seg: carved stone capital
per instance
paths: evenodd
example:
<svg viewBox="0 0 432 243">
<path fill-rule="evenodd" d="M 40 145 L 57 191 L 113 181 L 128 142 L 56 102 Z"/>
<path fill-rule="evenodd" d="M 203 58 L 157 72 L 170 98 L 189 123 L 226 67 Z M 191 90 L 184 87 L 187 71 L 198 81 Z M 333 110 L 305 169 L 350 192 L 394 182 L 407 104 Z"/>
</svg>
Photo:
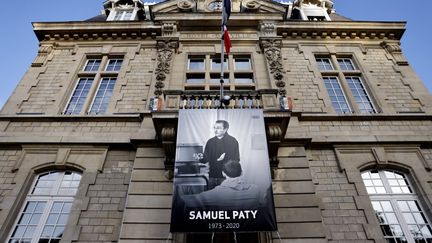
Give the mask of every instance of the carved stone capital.
<svg viewBox="0 0 432 243">
<path fill-rule="evenodd" d="M 384 40 L 381 44 L 382 47 L 386 49 L 389 53 L 400 52 L 402 51 L 400 46 L 399 43 L 390 43 L 385 41 Z"/>
<path fill-rule="evenodd" d="M 175 54 L 178 47 L 178 40 L 173 41 L 170 39 L 167 40 L 161 40 L 157 42 L 157 63 L 155 71 L 156 79 L 157 81 L 155 85 L 155 90 L 154 95 L 158 96 L 162 95 L 163 89 L 165 86 L 164 82 L 168 74 L 170 73 L 171 63 L 174 54 Z"/>
<path fill-rule="evenodd" d="M 398 65 L 408 65 L 408 62 L 402 52 L 402 50 L 399 43 L 395 43 L 393 42 L 391 43 L 384 41 L 381 44 L 381 45 L 388 53 L 392 55 Z"/>
<path fill-rule="evenodd" d="M 286 95 L 286 90 L 285 88 L 286 84 L 284 80 L 284 73 L 285 73 L 282 62 L 282 55 L 281 50 L 282 44 L 281 39 L 277 38 L 260 38 L 260 45 L 263 51 L 266 58 L 269 70 L 272 75 L 276 85 L 279 89 L 279 95 Z"/>
</svg>

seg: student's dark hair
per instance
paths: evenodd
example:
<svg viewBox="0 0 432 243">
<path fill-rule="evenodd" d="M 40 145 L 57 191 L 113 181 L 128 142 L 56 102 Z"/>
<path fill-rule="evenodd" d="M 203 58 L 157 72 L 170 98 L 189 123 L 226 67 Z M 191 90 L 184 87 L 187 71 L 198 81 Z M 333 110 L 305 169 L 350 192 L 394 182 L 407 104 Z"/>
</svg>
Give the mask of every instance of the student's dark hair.
<svg viewBox="0 0 432 243">
<path fill-rule="evenodd" d="M 234 160 L 229 160 L 224 164 L 222 169 L 225 174 L 230 177 L 233 178 L 241 176 L 242 172 L 242 168 L 240 163 L 238 161 Z"/>
<path fill-rule="evenodd" d="M 229 123 L 225 120 L 217 120 L 216 123 L 222 123 L 224 128 L 227 129 L 229 128 Z"/>
</svg>

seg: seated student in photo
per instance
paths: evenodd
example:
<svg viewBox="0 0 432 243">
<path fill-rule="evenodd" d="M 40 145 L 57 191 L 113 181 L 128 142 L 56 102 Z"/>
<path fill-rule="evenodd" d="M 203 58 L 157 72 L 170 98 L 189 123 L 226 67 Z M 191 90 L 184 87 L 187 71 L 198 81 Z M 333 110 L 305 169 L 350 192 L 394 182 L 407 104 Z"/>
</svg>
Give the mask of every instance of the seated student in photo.
<svg viewBox="0 0 432 243">
<path fill-rule="evenodd" d="M 223 166 L 222 173 L 226 179 L 218 186 L 210 190 L 198 194 L 186 195 L 181 196 L 187 207 L 219 208 L 223 207 L 246 208 L 254 208 L 258 207 L 259 192 L 258 187 L 254 184 L 249 184 L 244 181 L 241 176 L 242 174 L 242 168 L 240 162 L 233 160 L 228 160 Z"/>
</svg>

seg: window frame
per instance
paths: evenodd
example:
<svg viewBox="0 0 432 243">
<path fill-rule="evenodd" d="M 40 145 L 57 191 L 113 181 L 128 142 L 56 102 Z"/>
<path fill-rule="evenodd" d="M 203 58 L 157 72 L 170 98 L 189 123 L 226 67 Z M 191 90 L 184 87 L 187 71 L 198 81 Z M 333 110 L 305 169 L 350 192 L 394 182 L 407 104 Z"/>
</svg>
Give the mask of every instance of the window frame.
<svg viewBox="0 0 432 243">
<path fill-rule="evenodd" d="M 109 82 L 113 79 L 115 79 L 113 89 L 112 89 L 110 97 L 108 98 L 108 102 L 106 106 L 107 106 L 105 110 L 104 110 L 102 114 L 105 114 L 108 108 L 111 98 L 112 98 L 114 89 L 117 82 L 118 77 L 101 77 L 101 79 L 99 83 L 95 93 L 92 100 L 91 104 L 88 109 L 87 113 L 91 115 L 99 115 L 100 113 L 100 109 L 103 103 L 103 102 L 100 103 L 96 113 L 92 113 L 93 106 L 95 105 L 95 102 L 101 86 L 104 80 L 104 79 L 108 79 L 108 83 Z M 105 89 L 104 92 L 103 96 L 101 97 L 103 101 L 105 99 L 105 95 L 108 89 Z"/>
<path fill-rule="evenodd" d="M 330 71 L 334 71 L 335 69 L 333 64 L 330 58 L 324 57 L 316 57 L 315 60 L 317 64 L 319 70 L 322 72 Z M 321 69 L 320 66 L 321 68 L 320 64 L 322 60 L 328 60 L 328 61 L 330 65 L 331 69 Z M 320 62 L 317 61 L 320 60 Z M 326 66 L 325 64 L 324 67 Z"/>
<path fill-rule="evenodd" d="M 324 76 L 322 77 L 326 90 L 329 95 L 329 97 L 331 97 L 331 96 L 327 87 L 325 83 L 326 83 L 325 79 L 327 78 L 332 79 L 330 78 L 335 78 L 337 83 L 338 84 L 343 96 L 345 103 L 348 108 L 348 112 L 338 113 L 341 114 L 351 114 L 352 112 L 352 108 L 347 98 L 347 96 L 339 78 L 337 77 L 339 76 L 332 76 L 328 75 L 330 76 Z M 337 110 L 334 106 L 333 102 L 330 98 L 330 101 L 334 110 Z M 341 104 L 338 100 L 338 104 L 341 109 L 342 106 L 339 104 Z M 334 89 L 331 90 L 334 91 Z M 337 93 L 335 92 L 334 92 L 335 94 Z M 333 88 L 333 85 L 332 86 Z"/>
<path fill-rule="evenodd" d="M 339 67 L 342 71 L 346 71 L 346 72 L 350 71 L 354 71 L 358 70 L 358 69 L 352 59 L 353 58 L 341 57 L 337 57 L 337 62 Z M 348 60 L 349 60 L 349 62 L 352 67 L 352 69 L 345 69 L 342 67 L 346 67 L 349 65 L 346 65 L 345 61 Z M 343 61 L 344 64 L 342 65 L 341 66 L 340 61 Z"/>
<path fill-rule="evenodd" d="M 315 63 L 318 70 L 321 75 L 322 80 L 324 81 L 324 77 L 336 76 L 343 91 L 346 99 L 350 108 L 350 113 L 343 113 L 337 112 L 330 98 L 329 100 L 334 111 L 338 114 L 344 115 L 347 114 L 376 114 L 380 113 L 376 100 L 369 89 L 366 81 L 353 55 L 339 55 L 333 54 L 329 55 L 317 54 L 315 57 Z M 351 88 L 349 84 L 348 78 L 358 78 L 361 84 L 362 89 L 367 96 L 367 100 L 372 109 L 363 109 L 365 106 L 364 99 L 359 103 L 355 97 L 355 94 Z M 323 59 L 329 60 L 333 70 L 324 70 L 320 69 L 319 60 Z M 342 69 L 339 64 L 339 60 L 349 60 L 351 64 L 354 69 L 346 70 Z M 329 98 L 330 96 L 326 87 L 327 94 Z M 358 92 L 358 89 L 354 90 Z"/>
<path fill-rule="evenodd" d="M 124 59 L 122 58 L 109 58 L 106 63 L 104 70 L 104 72 L 118 72 L 120 71 L 122 66 L 123 66 L 123 63 Z M 108 70 L 108 68 L 110 64 L 111 61 L 115 61 L 115 65 L 114 63 L 113 67 L 116 68 L 118 67 L 118 70 L 114 69 L 112 70 Z M 120 66 L 117 65 L 120 59 L 121 61 L 121 62 Z"/>
<path fill-rule="evenodd" d="M 11 242 L 15 239 L 11 239 L 16 231 L 20 225 L 26 225 L 25 231 L 28 224 L 19 224 L 24 214 L 28 214 L 26 210 L 29 203 L 34 202 L 44 202 L 45 205 L 38 220 L 31 237 L 30 243 L 37 243 L 41 238 L 46 225 L 50 226 L 53 224 L 47 224 L 49 216 L 52 211 L 55 202 L 69 203 L 71 204 L 68 212 L 65 224 L 54 224 L 56 226 L 60 225 L 63 229 L 62 235 L 63 235 L 67 226 L 67 222 L 71 214 L 72 205 L 78 192 L 79 184 L 81 184 L 82 178 L 82 173 L 77 172 L 72 170 L 66 170 L 60 171 L 54 170 L 52 171 L 45 172 L 37 174 L 35 177 L 18 213 L 13 225 L 9 231 L 7 238 L 7 242 Z M 80 179 L 74 195 L 63 195 L 59 194 L 59 190 L 67 172 L 71 172 L 73 174 L 80 174 Z M 39 180 L 43 176 L 49 173 L 60 173 L 60 176 L 54 181 L 55 185 L 51 188 L 51 192 L 45 195 L 41 194 L 41 195 L 33 193 Z M 23 239 L 21 238 L 15 240 L 19 241 Z M 31 217 L 27 223 L 29 223 L 32 218 Z M 34 211 L 33 211 L 31 215 L 34 215 Z M 59 214 L 63 214 L 60 210 Z"/>
<path fill-rule="evenodd" d="M 191 53 L 186 56 L 187 60 L 185 69 L 186 71 L 184 86 L 186 90 L 219 90 L 220 84 L 220 76 L 221 58 L 216 54 L 195 54 Z M 255 90 L 255 77 L 252 57 L 253 57 L 252 53 L 237 53 L 233 54 L 225 55 L 224 60 L 227 62 L 224 62 L 224 88 L 227 90 Z M 205 68 L 201 70 L 194 69 L 190 69 L 190 64 L 192 59 L 204 59 L 203 67 Z M 242 59 L 248 59 L 248 69 L 235 69 L 235 59 Z M 240 83 L 235 81 L 237 76 L 249 76 L 251 81 L 252 82 L 244 82 Z M 191 83 L 187 81 L 195 76 L 200 76 L 203 82 Z M 214 69 L 214 60 L 220 61 Z"/>
<path fill-rule="evenodd" d="M 104 55 L 99 58 L 92 56 L 88 58 L 87 56 L 83 66 L 77 74 L 78 78 L 76 80 L 72 90 L 67 100 L 65 100 L 65 104 L 61 114 L 66 115 L 100 115 L 109 114 L 111 109 L 109 104 L 105 112 L 94 114 L 89 114 L 92 108 L 100 87 L 100 85 L 105 78 L 117 78 L 115 86 L 114 84 L 113 92 L 111 98 L 114 96 L 114 92 L 120 76 L 120 72 L 124 69 L 125 57 L 126 56 L 118 54 L 116 55 Z M 81 108 L 77 113 L 74 108 L 74 112 L 70 113 L 67 111 L 70 105 L 74 94 L 79 84 L 81 79 L 94 79 L 87 94 L 84 100 L 84 102 Z M 99 59 L 101 60 L 98 70 L 92 72 L 84 71 L 90 59 L 91 60 L 97 60 Z M 118 68 L 118 70 L 107 70 L 110 63 L 112 60 L 116 61 L 116 65 L 112 66 L 117 69 L 118 60 L 122 60 L 121 64 Z"/>
<path fill-rule="evenodd" d="M 426 212 L 427 212 L 422 204 L 414 186 L 411 179 L 408 174 L 399 171 L 391 170 L 370 170 L 362 171 L 361 174 L 362 181 L 364 186 L 367 187 L 365 183 L 365 179 L 362 174 L 373 171 L 378 171 L 378 174 L 385 190 L 385 193 L 378 193 L 372 194 L 367 191 L 372 208 L 382 232 L 385 239 L 397 239 L 399 236 L 386 236 L 383 231 L 382 225 L 396 225 L 389 222 L 387 224 L 383 224 L 378 218 L 378 212 L 374 207 L 374 202 L 378 202 L 382 205 L 381 203 L 386 201 L 390 203 L 394 214 L 403 233 L 403 237 L 409 242 L 415 242 L 415 237 L 411 232 L 409 224 L 406 220 L 404 214 L 408 211 L 404 211 L 399 207 L 399 202 L 407 202 L 411 201 L 415 202 L 417 206 L 420 211 L 416 211 L 423 217 L 425 227 L 428 227 L 429 231 L 431 234 L 429 238 L 419 238 L 422 239 L 432 239 L 432 228 L 431 221 Z M 391 185 L 388 181 L 394 178 L 389 179 L 386 174 L 386 172 L 396 173 L 402 175 L 403 179 L 406 183 L 408 188 L 410 189 L 410 193 L 394 193 Z M 416 226 L 421 225 L 414 219 Z M 387 218 L 386 212 L 381 212 L 386 215 L 383 215 Z M 410 210 L 409 213 L 414 212 Z"/>
<path fill-rule="evenodd" d="M 252 70 L 252 61 L 250 56 L 248 57 L 247 57 L 243 55 L 234 55 L 233 57 L 234 71 L 247 71 Z M 245 62 L 236 61 L 239 59 L 247 59 L 248 61 L 248 68 L 238 68 L 237 66 L 237 62 L 240 63 L 247 63 Z"/>
<path fill-rule="evenodd" d="M 87 58 L 85 65 L 83 67 L 82 71 L 85 72 L 93 73 L 94 72 L 98 72 L 100 68 L 102 60 L 101 58 L 89 58 L 88 60 Z M 88 66 L 90 61 L 99 61 L 98 67 L 95 71 L 94 69 L 93 71 L 94 63 L 92 66 L 91 70 L 86 70 L 87 66 Z"/>
<path fill-rule="evenodd" d="M 361 76 L 356 76 L 346 75 L 345 78 L 349 87 L 349 81 L 348 79 L 356 78 L 358 79 L 362 89 L 365 92 L 366 96 L 367 101 L 368 99 L 368 104 L 371 106 L 372 110 L 372 112 L 362 112 L 361 104 L 362 105 L 364 104 L 363 99 L 362 99 L 361 103 L 357 102 L 355 98 L 355 102 L 361 114 L 374 114 L 378 113 L 377 109 L 374 102 L 373 101 L 369 92 L 365 85 L 363 80 L 362 80 Z M 349 88 L 354 97 L 356 97 L 351 87 Z"/>
<path fill-rule="evenodd" d="M 128 9 L 115 9 L 114 12 L 112 19 L 112 21 L 129 21 L 134 20 L 134 9 L 132 8 Z M 128 19 L 124 18 L 127 16 L 127 13 L 130 13 L 130 17 Z M 121 13 L 119 17 L 117 19 L 117 17 L 119 13 Z"/>
<path fill-rule="evenodd" d="M 88 98 L 92 86 L 94 85 L 95 79 L 94 77 L 79 77 L 76 82 L 73 89 L 72 93 L 71 93 L 64 110 L 63 110 L 62 114 L 67 115 L 79 115 L 82 111 L 85 105 L 85 103 Z M 68 109 L 70 105 L 75 92 L 79 84 L 82 79 L 86 79 L 88 82 L 89 78 L 93 80 L 89 90 L 84 99 L 84 103 L 79 112 L 77 113 L 67 113 Z M 75 107 L 74 110 L 72 111 L 75 111 Z"/>
</svg>

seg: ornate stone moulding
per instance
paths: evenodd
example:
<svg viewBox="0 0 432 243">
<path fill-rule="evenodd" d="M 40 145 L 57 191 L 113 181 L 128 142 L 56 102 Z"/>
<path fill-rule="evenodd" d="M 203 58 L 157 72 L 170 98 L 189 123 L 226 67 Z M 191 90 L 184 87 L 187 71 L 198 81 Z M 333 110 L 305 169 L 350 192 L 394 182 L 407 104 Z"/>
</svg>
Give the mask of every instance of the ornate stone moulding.
<svg viewBox="0 0 432 243">
<path fill-rule="evenodd" d="M 52 22 L 54 23 L 34 23 L 33 26 L 34 30 L 39 41 L 46 41 L 61 40 L 65 41 L 72 40 L 83 40 L 130 39 L 140 39 L 153 38 L 161 35 L 162 30 L 162 26 L 159 26 L 141 22 L 115 23 L 106 23 L 108 22 L 90 24 L 85 22 L 59 23 Z"/>
<path fill-rule="evenodd" d="M 320 39 L 337 39 L 335 38 L 344 39 L 377 39 L 400 40 L 398 33 L 392 32 L 384 32 L 362 31 L 352 31 L 348 30 L 344 31 L 322 31 L 317 30 L 303 31 L 289 30 L 291 31 L 280 31 L 279 34 L 284 38 L 289 38 L 296 39 L 294 38 L 305 39 L 309 38 Z"/>
<path fill-rule="evenodd" d="M 159 35 L 159 32 L 142 32 L 136 31 L 138 32 L 113 32 L 91 33 L 53 33 L 45 34 L 43 38 L 44 41 L 63 40 L 63 41 L 74 40 L 110 40 L 133 39 L 141 39 L 154 38 Z"/>
<path fill-rule="evenodd" d="M 285 38 L 310 38 L 333 39 L 337 38 L 344 39 L 377 39 L 400 40 L 405 30 L 405 22 L 382 22 L 378 23 L 360 22 L 334 22 L 330 21 L 326 22 L 318 22 L 301 21 L 297 22 L 287 22 L 276 24 L 277 34 Z"/>
</svg>

